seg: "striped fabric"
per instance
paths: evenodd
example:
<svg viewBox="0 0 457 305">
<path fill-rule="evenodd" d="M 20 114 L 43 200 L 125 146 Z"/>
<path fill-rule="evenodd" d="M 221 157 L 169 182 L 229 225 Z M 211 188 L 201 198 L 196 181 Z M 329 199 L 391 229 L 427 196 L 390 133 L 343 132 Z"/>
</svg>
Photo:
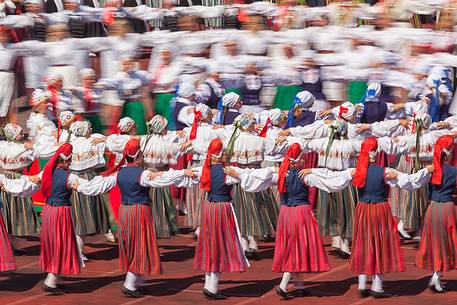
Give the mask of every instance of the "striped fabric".
<svg viewBox="0 0 457 305">
<path fill-rule="evenodd" d="M 123 272 L 131 272 L 143 275 L 161 274 L 161 268 L 160 257 L 154 227 L 154 222 L 151 207 L 147 205 L 133 204 L 135 205 L 121 205 L 119 212 L 119 253 L 120 267 Z"/>
<path fill-rule="evenodd" d="M 290 207 L 281 205 L 276 235 L 273 262 L 273 272 L 324 272 L 330 269 L 324 246 L 318 228 L 317 222 L 309 205 L 305 205 Z"/>
<path fill-rule="evenodd" d="M 152 200 L 152 210 L 155 226 L 155 230 L 157 238 L 169 238 L 173 235 L 178 232 L 178 228 L 176 222 L 177 212 L 172 200 L 170 190 L 167 186 L 166 188 L 150 188 L 150 196 Z"/>
<path fill-rule="evenodd" d="M 6 228 L 9 235 L 20 237 L 33 236 L 38 236 L 40 231 L 40 226 L 38 216 L 33 206 L 33 203 L 31 197 L 16 197 L 5 192 L 1 192 L 1 199 L 4 207 L 1 209 L 4 219 Z M 19 174 L 7 173 L 6 178 L 15 179 L 19 177 Z"/>
<path fill-rule="evenodd" d="M 373 275 L 394 272 L 401 272 L 405 270 L 402 253 L 400 247 L 400 238 L 396 228 L 396 224 L 392 215 L 388 202 L 374 204 L 362 203 L 358 203 L 354 223 L 354 232 L 352 240 L 352 253 L 349 264 L 349 270 L 359 274 Z"/>
<path fill-rule="evenodd" d="M 13 255 L 12 250 L 8 236 L 3 218 L 3 217 L 0 213 L 0 272 L 2 272 L 16 270 L 16 266 Z"/>
<path fill-rule="evenodd" d="M 219 17 L 204 18 L 205 28 L 222 28 L 223 24 L 223 16 Z M 205 6 L 213 6 L 224 5 L 224 0 L 202 0 L 202 5 Z"/>
<path fill-rule="evenodd" d="M 416 260 L 416 264 L 419 268 L 437 271 L 446 272 L 457 268 L 457 207 L 451 202 L 443 203 L 439 203 L 432 201 L 429 206 L 425 216 L 420 245 Z"/>
<path fill-rule="evenodd" d="M 57 274 L 70 275 L 80 274 L 82 264 L 76 240 L 76 237 L 73 225 L 71 211 L 71 207 L 65 206 L 61 206 L 55 207 L 47 205 L 43 208 L 42 215 L 41 248 L 40 259 L 40 266 L 45 272 Z"/>
<path fill-rule="evenodd" d="M 110 210 L 103 195 L 95 196 L 86 196 L 73 190 L 71 198 L 72 212 L 76 234 L 82 236 L 94 234 L 106 234 L 110 228 Z M 90 180 L 97 174 L 94 172 L 89 172 L 81 173 L 75 172 L 73 173 L 84 179 Z"/>
<path fill-rule="evenodd" d="M 395 210 L 394 215 L 398 216 L 403 221 L 405 230 L 417 230 L 421 228 L 423 223 L 423 219 L 429 203 L 428 188 L 426 186 L 413 191 L 399 190 L 397 200 L 391 203 Z M 415 172 L 414 169 L 414 164 L 412 160 L 408 161 L 407 162 L 406 157 L 401 157 L 399 162 L 398 171 L 410 174 Z M 429 163 L 421 162 L 421 168 L 426 166 Z"/>
<path fill-rule="evenodd" d="M 320 233 L 324 236 L 340 236 L 344 239 L 350 239 L 352 236 L 352 228 L 355 206 L 357 199 L 356 189 L 351 184 L 347 188 L 339 192 L 330 193 L 320 190 L 318 191 L 317 210 L 317 215 Z"/>
<path fill-rule="evenodd" d="M 200 231 L 195 252 L 194 263 L 194 268 L 206 272 L 244 272 L 248 266 L 248 263 L 241 245 L 238 227 L 231 203 L 227 202 L 212 202 L 204 201 L 202 208 L 202 219 Z"/>
<path fill-rule="evenodd" d="M 196 230 L 200 226 L 201 216 L 201 207 L 204 200 L 206 200 L 206 192 L 200 188 L 200 185 L 197 185 L 186 189 L 185 200 L 187 207 L 186 221 L 186 225 L 191 227 Z M 193 164 L 189 167 L 191 168 L 203 166 L 203 161 L 199 161 L 197 162 L 193 161 Z"/>
<path fill-rule="evenodd" d="M 256 236 L 273 235 L 275 231 L 279 210 L 279 208 L 276 202 L 273 194 L 271 190 L 264 191 L 256 193 L 250 193 L 243 190 L 239 184 L 235 184 L 233 188 L 233 203 L 235 211 L 240 228 L 241 236 Z"/>
</svg>

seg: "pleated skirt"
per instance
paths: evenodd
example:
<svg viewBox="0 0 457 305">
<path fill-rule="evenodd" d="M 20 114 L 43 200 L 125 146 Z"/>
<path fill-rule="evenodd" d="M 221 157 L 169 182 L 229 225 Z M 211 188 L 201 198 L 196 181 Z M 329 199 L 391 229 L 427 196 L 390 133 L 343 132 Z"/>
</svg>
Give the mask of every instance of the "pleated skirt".
<svg viewBox="0 0 457 305">
<path fill-rule="evenodd" d="M 155 230 L 157 238 L 169 238 L 173 235 L 178 232 L 178 229 L 176 221 L 177 213 L 176 209 L 173 204 L 170 189 L 167 187 L 163 188 L 151 188 L 150 192 L 150 196 L 153 202 L 152 207 L 153 218 L 155 223 Z"/>
<path fill-rule="evenodd" d="M 40 231 L 40 225 L 38 216 L 36 211 L 35 211 L 31 197 L 17 197 L 5 192 L 1 192 L 3 207 L 1 210 L 4 220 L 6 229 L 9 235 L 17 237 L 38 236 Z"/>
<path fill-rule="evenodd" d="M 119 212 L 119 229 L 118 233 L 119 237 L 119 255 L 120 267 L 123 272 L 131 272 L 144 275 L 160 274 L 162 271 L 159 252 L 157 243 L 151 206 L 150 205 L 134 204 L 132 205 L 121 205 Z"/>
<path fill-rule="evenodd" d="M 350 239 L 352 235 L 353 222 L 355 207 L 357 200 L 357 193 L 355 188 L 351 184 L 340 192 L 330 193 L 320 190 L 318 191 L 317 210 L 317 216 L 320 233 L 324 236 L 340 236 L 345 239 Z"/>
<path fill-rule="evenodd" d="M 321 272 L 328 271 L 330 268 L 324 246 L 319 231 L 317 222 L 309 205 L 303 205 L 292 207 L 282 205 L 280 209 L 278 225 L 276 232 L 275 246 L 272 271 L 275 272 Z"/>
<path fill-rule="evenodd" d="M 202 218 L 201 225 L 194 257 L 194 268 L 206 272 L 244 272 L 249 265 L 241 245 L 240 239 L 240 235 L 236 218 L 232 206 L 230 202 L 211 202 L 205 201 L 202 206 Z"/>
<path fill-rule="evenodd" d="M 358 274 L 373 275 L 394 272 L 401 272 L 405 270 L 405 267 L 400 246 L 400 238 L 396 228 L 396 224 L 392 215 L 388 202 L 374 204 L 366 203 L 358 203 L 357 205 L 354 222 L 354 232 L 352 240 L 352 252 L 349 264 L 349 269 Z"/>
<path fill-rule="evenodd" d="M 10 242 L 8 237 L 8 233 L 6 229 L 2 214 L 0 214 L 0 272 L 4 272 L 9 271 L 16 270 L 16 266 Z"/>
<path fill-rule="evenodd" d="M 200 188 L 200 185 L 196 185 L 186 189 L 185 196 L 185 200 L 187 208 L 186 220 L 185 222 L 187 226 L 189 226 L 195 230 L 200 226 L 201 218 L 201 208 L 203 203 L 206 199 L 207 195 L 205 191 Z M 203 161 L 194 161 L 190 167 L 191 168 L 198 167 L 203 165 Z"/>
<path fill-rule="evenodd" d="M 390 202 L 394 216 L 398 217 L 403 221 L 405 230 L 417 230 L 422 228 L 423 221 L 429 202 L 428 188 L 426 186 L 412 191 L 408 191 L 395 188 L 391 188 Z M 413 161 L 407 160 L 406 156 L 402 156 L 399 161 L 398 168 L 397 166 L 398 171 L 410 174 L 415 173 Z M 427 163 L 421 162 L 421 166 L 427 165 Z"/>
<path fill-rule="evenodd" d="M 439 203 L 432 201 L 429 206 L 425 215 L 424 224 L 422 231 L 422 236 L 416 260 L 416 264 L 419 268 L 437 271 L 446 272 L 457 268 L 457 208 L 453 202 Z"/>
<path fill-rule="evenodd" d="M 40 261 L 40 266 L 45 272 L 57 274 L 70 275 L 74 275 L 79 274 L 82 266 L 81 258 L 76 240 L 76 236 L 73 224 L 72 217 L 71 207 L 67 206 L 60 206 L 56 207 L 47 205 L 43 208 L 42 215 L 41 246 Z"/>
<path fill-rule="evenodd" d="M 71 198 L 73 219 L 75 227 L 76 234 L 82 236 L 97 234 L 107 234 L 110 228 L 110 210 L 103 195 L 93 196 L 87 196 L 73 190 Z M 90 180 L 97 174 L 94 172 L 89 172 L 81 173 L 75 172 L 73 173 L 84 179 Z"/>
<path fill-rule="evenodd" d="M 233 188 L 233 203 L 240 230 L 241 236 L 256 236 L 273 235 L 275 232 L 278 217 L 279 209 L 273 194 L 271 190 L 264 191 L 255 193 L 247 192 L 241 188 L 240 184 L 235 184 Z"/>
</svg>

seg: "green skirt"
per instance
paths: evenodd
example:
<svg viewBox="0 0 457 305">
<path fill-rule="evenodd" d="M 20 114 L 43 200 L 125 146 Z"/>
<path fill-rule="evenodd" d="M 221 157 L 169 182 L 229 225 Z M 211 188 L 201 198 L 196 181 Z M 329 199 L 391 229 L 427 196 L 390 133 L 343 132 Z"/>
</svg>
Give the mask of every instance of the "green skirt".
<svg viewBox="0 0 457 305">
<path fill-rule="evenodd" d="M 172 119 L 171 106 L 171 101 L 174 97 L 175 95 L 171 93 L 160 93 L 155 95 L 154 109 L 154 113 L 162 116 L 166 118 L 170 125 L 173 121 Z"/>
<path fill-rule="evenodd" d="M 361 101 L 361 100 L 365 94 L 367 88 L 367 84 L 366 82 L 358 81 L 350 81 L 348 84 L 348 97 L 349 101 L 353 103 L 357 103 Z"/>
<path fill-rule="evenodd" d="M 155 226 L 156 238 L 165 238 L 169 239 L 173 235 L 178 232 L 178 228 L 176 223 L 177 213 L 176 209 L 173 204 L 173 203 L 169 186 L 164 188 L 150 188 L 150 196 L 152 200 L 152 210 Z"/>
<path fill-rule="evenodd" d="M 102 122 L 100 118 L 97 114 L 93 113 L 89 113 L 91 114 L 85 114 L 83 115 L 84 119 L 90 122 L 91 123 L 92 133 L 103 133 L 105 127 Z"/>
<path fill-rule="evenodd" d="M 241 98 L 243 98 L 243 93 L 242 95 L 241 89 L 233 88 L 228 88 L 224 90 L 224 94 L 230 93 L 232 92 L 237 94 L 240 95 Z"/>
<path fill-rule="evenodd" d="M 274 100 L 273 104 L 273 108 L 278 108 L 282 110 L 289 110 L 294 101 L 296 94 L 303 90 L 302 89 L 301 86 L 296 85 L 292 85 L 290 86 L 277 86 L 277 91 Z"/>
<path fill-rule="evenodd" d="M 121 117 L 128 117 L 132 118 L 135 122 L 137 127 L 137 135 L 145 135 L 147 132 L 147 130 L 145 118 L 145 111 L 143 103 L 140 101 L 132 101 L 134 102 L 129 102 L 124 104 L 123 111 Z"/>
</svg>

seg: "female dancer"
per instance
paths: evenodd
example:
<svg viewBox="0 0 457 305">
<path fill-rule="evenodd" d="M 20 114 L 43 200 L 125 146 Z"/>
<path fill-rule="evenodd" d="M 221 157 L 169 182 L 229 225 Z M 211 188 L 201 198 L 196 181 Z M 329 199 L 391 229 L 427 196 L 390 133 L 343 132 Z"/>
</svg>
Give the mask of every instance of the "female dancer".
<svg viewBox="0 0 457 305">
<path fill-rule="evenodd" d="M 136 139 L 130 139 L 125 146 L 123 158 L 117 166 L 103 173 L 103 176 L 96 177 L 90 181 L 79 184 L 76 189 L 86 195 L 94 196 L 107 192 L 118 184 L 121 192 L 122 202 L 119 213 L 119 255 L 121 271 L 128 272 L 122 289 L 124 294 L 131 297 L 141 297 L 142 293 L 138 286 L 142 284 L 142 277 L 146 275 L 158 274 L 162 272 L 151 207 L 152 203 L 149 194 L 149 187 L 162 187 L 172 184 L 180 186 L 190 184 L 188 176 L 194 176 L 190 170 L 173 171 L 154 173 L 142 169 L 143 157 L 140 151 L 140 142 Z"/>
<path fill-rule="evenodd" d="M 429 289 L 438 293 L 444 293 L 447 289 L 441 282 L 441 278 L 444 272 L 457 268 L 457 209 L 454 204 L 452 195 L 456 187 L 457 169 L 448 163 L 452 156 L 452 151 L 454 144 L 454 136 L 446 135 L 439 138 L 435 144 L 433 160 L 434 171 L 432 175 L 430 187 L 430 195 L 431 201 L 425 214 L 421 240 L 416 260 L 416 264 L 419 268 L 431 270 L 434 272 L 429 283 Z"/>
</svg>

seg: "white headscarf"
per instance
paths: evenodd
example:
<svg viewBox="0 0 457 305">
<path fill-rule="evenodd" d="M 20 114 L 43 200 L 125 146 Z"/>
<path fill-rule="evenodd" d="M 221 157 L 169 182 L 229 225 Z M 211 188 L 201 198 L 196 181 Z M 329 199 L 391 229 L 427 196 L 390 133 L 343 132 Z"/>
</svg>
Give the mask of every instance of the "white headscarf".
<svg viewBox="0 0 457 305">
<path fill-rule="evenodd" d="M 296 102 L 293 104 L 296 104 L 300 106 L 305 109 L 308 109 L 312 107 L 314 103 L 315 99 L 313 95 L 308 91 L 302 91 L 296 94 Z"/>
<path fill-rule="evenodd" d="M 35 89 L 32 94 L 31 99 L 31 106 L 35 106 L 40 104 L 43 102 L 48 102 L 50 97 L 48 93 L 45 91 L 41 89 Z"/>
<path fill-rule="evenodd" d="M 4 134 L 8 141 L 12 141 L 16 139 L 17 136 L 21 134 L 22 130 L 22 128 L 20 125 L 12 123 L 8 123 L 4 128 Z"/>
<path fill-rule="evenodd" d="M 196 88 L 195 87 L 192 83 L 186 82 L 180 84 L 177 92 L 177 96 L 185 98 L 191 96 L 195 93 Z"/>
<path fill-rule="evenodd" d="M 196 109 L 194 110 L 201 112 L 201 117 L 204 119 L 208 117 L 211 113 L 211 108 L 206 105 L 207 104 L 199 103 L 196 107 Z"/>
<path fill-rule="evenodd" d="M 167 128 L 168 124 L 168 120 L 164 117 L 160 115 L 155 115 L 147 124 L 150 132 L 153 134 L 160 134 Z"/>
<path fill-rule="evenodd" d="M 273 125 L 277 126 L 283 121 L 285 117 L 285 113 L 279 109 L 277 108 L 276 108 L 268 111 L 268 117 Z"/>
<path fill-rule="evenodd" d="M 121 119 L 120 120 L 117 126 L 119 130 L 120 133 L 125 134 L 129 132 L 135 125 L 135 121 L 129 117 L 125 117 Z"/>
<path fill-rule="evenodd" d="M 233 92 L 232 92 L 225 94 L 222 98 L 222 106 L 228 108 L 233 108 L 236 104 L 239 101 L 240 97 L 237 93 Z"/>
<path fill-rule="evenodd" d="M 86 121 L 76 121 L 71 124 L 69 129 L 72 134 L 77 137 L 84 137 L 88 135 L 91 131 L 91 126 L 90 122 Z"/>
<path fill-rule="evenodd" d="M 70 122 L 74 121 L 75 117 L 75 115 L 73 112 L 69 111 L 63 111 L 59 114 L 59 118 L 58 118 L 61 125 L 62 126 L 67 126 Z"/>
</svg>

